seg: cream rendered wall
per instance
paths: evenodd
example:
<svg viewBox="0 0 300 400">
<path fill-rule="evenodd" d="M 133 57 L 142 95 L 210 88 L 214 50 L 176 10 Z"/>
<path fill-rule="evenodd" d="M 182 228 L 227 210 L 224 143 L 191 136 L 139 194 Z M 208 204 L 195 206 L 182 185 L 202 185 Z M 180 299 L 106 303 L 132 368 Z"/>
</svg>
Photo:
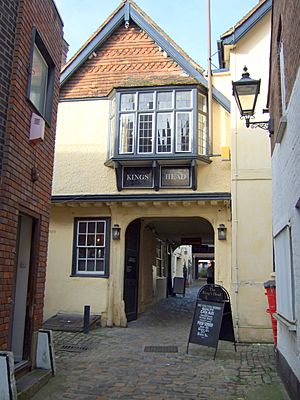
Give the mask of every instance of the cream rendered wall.
<svg viewBox="0 0 300 400">
<path fill-rule="evenodd" d="M 70 194 L 94 194 L 117 193 L 115 173 L 113 168 L 105 167 L 104 164 L 107 159 L 109 106 L 109 100 L 73 101 L 66 101 L 59 103 L 54 167 L 53 190 L 53 195 Z M 230 192 L 230 163 L 222 161 L 221 157 L 214 157 L 211 164 L 199 163 L 198 170 L 198 192 Z M 214 119 L 214 153 L 220 154 L 220 146 L 230 145 L 230 115 L 215 101 L 213 105 Z M 164 193 L 178 191 L 175 189 L 164 189 Z M 148 189 L 140 190 L 139 193 L 149 193 Z M 122 190 L 122 193 L 132 193 L 132 190 Z M 181 190 L 182 193 L 186 191 L 190 192 L 190 190 Z"/>
<path fill-rule="evenodd" d="M 48 261 L 46 280 L 44 319 L 45 320 L 59 312 L 76 313 L 83 313 L 84 304 L 90 304 L 92 314 L 100 314 L 106 311 L 107 307 L 107 292 L 108 282 L 106 278 L 80 277 L 70 277 L 72 270 L 73 233 L 74 223 L 74 218 L 78 216 L 95 216 L 99 215 L 92 209 L 82 209 L 78 208 L 75 212 L 73 207 L 53 207 L 52 209 L 50 221 Z M 109 216 L 109 211 L 104 207 L 101 211 L 100 216 Z"/>
<path fill-rule="evenodd" d="M 258 129 L 245 128 L 245 120 L 240 120 L 240 116 L 234 100 L 231 95 L 232 103 L 231 121 L 232 125 L 232 219 L 232 292 L 234 296 L 234 306 L 237 317 L 235 323 L 239 328 L 237 332 L 241 341 L 272 341 L 270 317 L 266 312 L 267 304 L 263 283 L 270 278 L 270 274 L 272 270 L 272 243 L 271 168 L 270 146 L 268 132 Z M 255 79 L 261 78 L 261 89 L 256 108 L 256 121 L 268 121 L 268 115 L 262 115 L 261 110 L 266 107 L 268 84 L 268 61 L 270 45 L 270 12 L 252 28 L 237 44 L 231 52 L 230 59 L 230 69 L 232 81 L 240 80 L 244 65 L 247 66 L 251 77 Z"/>
</svg>

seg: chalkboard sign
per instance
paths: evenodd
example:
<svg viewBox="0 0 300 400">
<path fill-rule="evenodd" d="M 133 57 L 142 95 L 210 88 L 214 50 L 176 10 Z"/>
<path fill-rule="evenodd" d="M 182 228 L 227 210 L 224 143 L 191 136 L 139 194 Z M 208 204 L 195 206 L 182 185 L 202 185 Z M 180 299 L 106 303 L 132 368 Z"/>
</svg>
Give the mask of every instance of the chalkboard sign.
<svg viewBox="0 0 300 400">
<path fill-rule="evenodd" d="M 185 293 L 185 279 L 180 277 L 174 277 L 173 286 L 173 294 L 182 294 L 184 297 Z"/>
<path fill-rule="evenodd" d="M 205 285 L 199 290 L 196 303 L 193 320 L 192 324 L 187 349 L 187 353 L 189 348 L 189 343 L 192 343 L 216 348 L 214 357 L 215 359 L 219 340 L 232 341 L 236 350 L 236 346 L 233 325 L 232 315 L 229 295 L 225 288 L 219 285 L 210 285 Z"/>
<path fill-rule="evenodd" d="M 196 344 L 204 345 L 210 347 L 216 347 L 218 342 L 223 314 L 224 307 L 224 303 L 220 303 L 207 301 L 197 300 L 194 315 L 192 326 L 191 328 L 189 342 Z"/>
</svg>

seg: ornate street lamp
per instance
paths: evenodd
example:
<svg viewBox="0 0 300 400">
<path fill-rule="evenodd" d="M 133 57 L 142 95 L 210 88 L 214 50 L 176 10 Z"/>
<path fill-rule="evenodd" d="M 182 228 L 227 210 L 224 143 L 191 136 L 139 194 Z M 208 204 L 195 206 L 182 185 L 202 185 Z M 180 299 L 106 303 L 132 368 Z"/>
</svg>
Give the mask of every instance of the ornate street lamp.
<svg viewBox="0 0 300 400">
<path fill-rule="evenodd" d="M 247 128 L 252 127 L 259 127 L 267 131 L 269 127 L 269 121 L 250 122 L 250 118 L 254 116 L 257 99 L 260 89 L 261 79 L 257 80 L 252 79 L 247 71 L 246 65 L 243 70 L 244 72 L 241 79 L 237 81 L 232 81 L 233 95 L 234 96 L 241 115 L 241 118 L 245 118 Z"/>
<path fill-rule="evenodd" d="M 119 225 L 118 224 L 114 224 L 114 226 L 112 228 L 112 239 L 115 240 L 120 240 L 120 233 L 121 229 Z"/>
</svg>

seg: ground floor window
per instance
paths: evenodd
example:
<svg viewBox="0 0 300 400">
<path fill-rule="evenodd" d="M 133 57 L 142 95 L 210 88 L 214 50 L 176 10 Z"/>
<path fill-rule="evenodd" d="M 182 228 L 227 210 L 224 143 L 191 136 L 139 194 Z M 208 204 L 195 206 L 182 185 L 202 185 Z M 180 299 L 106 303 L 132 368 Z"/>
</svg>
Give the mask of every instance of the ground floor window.
<svg viewBox="0 0 300 400">
<path fill-rule="evenodd" d="M 74 223 L 74 234 L 73 259 L 72 274 L 78 276 L 108 276 L 109 248 L 109 231 L 110 220 L 107 218 L 96 217 L 98 218 L 75 218 Z"/>
</svg>

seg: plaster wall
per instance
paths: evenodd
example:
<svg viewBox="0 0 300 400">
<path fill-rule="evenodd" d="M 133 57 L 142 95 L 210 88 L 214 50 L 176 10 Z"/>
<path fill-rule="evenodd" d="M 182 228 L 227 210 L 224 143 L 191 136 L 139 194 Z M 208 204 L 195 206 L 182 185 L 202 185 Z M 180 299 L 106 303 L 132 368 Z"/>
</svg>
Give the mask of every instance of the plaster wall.
<svg viewBox="0 0 300 400">
<path fill-rule="evenodd" d="M 272 341 L 272 335 L 270 318 L 266 312 L 267 300 L 264 291 L 263 283 L 269 279 L 272 271 L 272 218 L 271 195 L 271 166 L 270 147 L 268 133 L 259 128 L 253 129 L 245 127 L 245 121 L 241 119 L 233 97 L 232 96 L 231 118 L 232 155 L 231 172 L 232 200 L 232 283 L 233 302 L 238 318 L 235 322 L 238 334 L 238 339 L 242 341 L 251 341 L 255 340 Z M 241 39 L 231 51 L 230 58 L 230 73 L 233 81 L 239 80 L 243 71 L 243 66 L 247 66 L 251 77 L 255 79 L 261 78 L 261 88 L 256 107 L 256 121 L 268 121 L 268 115 L 262 115 L 261 110 L 266 107 L 268 84 L 268 57 L 270 46 L 270 13 L 261 20 Z"/>
<path fill-rule="evenodd" d="M 75 216 L 90 216 L 98 215 L 98 211 L 80 209 L 76 210 L 76 215 L 73 209 L 69 208 L 56 208 L 52 209 L 49 236 L 48 266 L 46 280 L 44 319 L 45 320 L 59 312 L 82 314 L 85 304 L 91 305 L 91 314 L 100 314 L 106 311 L 107 305 L 107 291 L 108 281 L 102 278 L 84 277 L 72 277 L 72 258 L 73 246 L 74 220 Z M 109 211 L 106 209 L 101 209 L 101 216 L 109 216 Z"/>
<path fill-rule="evenodd" d="M 216 204 L 210 204 L 199 206 L 198 202 L 193 202 L 187 207 L 180 203 L 171 206 L 167 203 L 163 203 L 158 207 L 154 207 L 151 202 L 135 203 L 128 203 L 126 207 L 121 204 L 111 204 L 95 203 L 91 205 L 84 203 L 80 205 L 72 203 L 60 206 L 53 206 L 51 219 L 48 266 L 46 283 L 45 320 L 60 311 L 76 313 L 81 313 L 85 304 L 90 304 L 92 313 L 102 315 L 102 322 L 108 325 L 126 326 L 123 296 L 125 233 L 128 225 L 137 218 L 166 217 L 201 217 L 207 219 L 212 225 L 216 233 L 219 223 L 225 223 L 228 227 L 227 234 L 229 238 L 225 241 L 217 241 L 215 236 L 216 282 L 223 285 L 230 291 L 230 282 L 231 260 L 230 256 L 231 240 L 231 230 L 228 221 L 228 210 L 226 205 Z M 111 224 L 117 223 L 122 227 L 120 241 L 110 241 L 110 273 L 109 278 L 71 277 L 74 217 L 105 216 L 111 217 Z M 155 236 L 142 225 L 140 260 L 139 291 L 139 312 L 143 311 L 154 301 L 153 294 L 152 265 L 155 265 Z"/>
<path fill-rule="evenodd" d="M 284 226 L 289 225 L 291 229 L 292 247 L 293 280 L 295 295 L 295 309 L 296 331 L 289 331 L 287 326 L 278 321 L 278 349 L 281 352 L 299 380 L 300 380 L 300 328 L 299 324 L 300 318 L 300 215 L 300 209 L 295 207 L 299 199 L 300 193 L 300 177 L 299 173 L 300 169 L 300 156 L 299 115 L 300 89 L 300 73 L 299 70 L 297 76 L 287 109 L 286 115 L 287 119 L 287 127 L 281 142 L 276 144 L 274 150 L 272 158 L 273 178 L 273 231 L 275 236 Z M 277 271 L 279 275 L 284 276 L 285 272 Z M 280 266 L 276 264 L 276 268 L 280 268 Z"/>
<path fill-rule="evenodd" d="M 115 173 L 114 169 L 104 166 L 108 152 L 108 141 L 109 99 L 96 100 L 64 101 L 59 104 L 54 170 L 53 195 L 70 194 L 112 194 L 117 193 Z M 219 157 L 215 157 L 211 164 L 199 163 L 197 170 L 198 192 L 230 192 L 230 162 L 225 162 Z M 215 101 L 213 107 L 215 117 L 213 122 L 214 126 L 214 152 L 220 154 L 220 146 L 230 146 L 230 115 Z M 178 189 L 164 189 L 164 193 L 178 191 Z M 148 193 L 147 189 L 140 189 L 135 192 Z M 132 193 L 132 190 L 122 190 L 122 193 Z M 180 190 L 183 192 L 191 190 Z"/>
</svg>

